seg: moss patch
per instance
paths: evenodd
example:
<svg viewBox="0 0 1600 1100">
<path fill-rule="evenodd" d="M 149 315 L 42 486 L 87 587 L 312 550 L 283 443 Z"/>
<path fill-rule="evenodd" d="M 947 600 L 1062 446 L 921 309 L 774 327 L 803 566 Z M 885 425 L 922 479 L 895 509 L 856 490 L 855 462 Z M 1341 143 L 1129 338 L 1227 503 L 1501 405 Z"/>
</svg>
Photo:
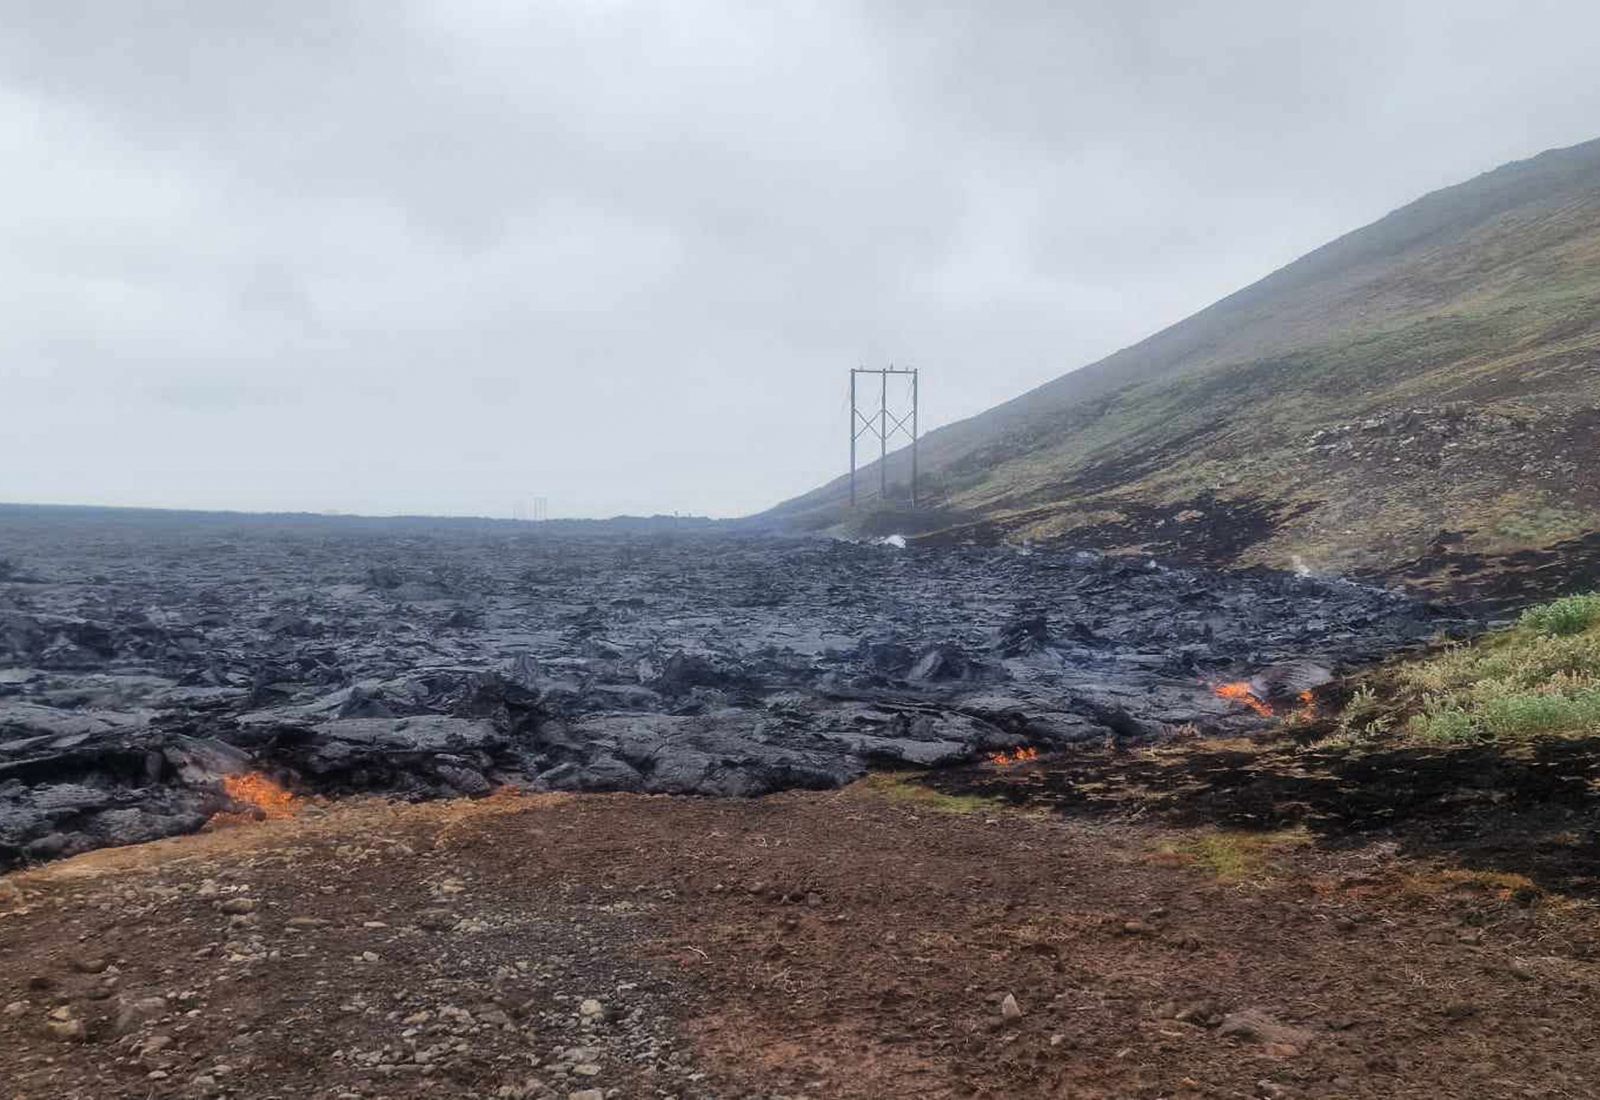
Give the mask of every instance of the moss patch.
<svg viewBox="0 0 1600 1100">
<path fill-rule="evenodd" d="M 948 795 L 924 786 L 917 782 L 918 773 L 874 773 L 851 786 L 850 790 L 869 793 L 896 802 L 931 812 L 968 815 L 979 813 L 991 813 L 1004 808 L 1002 803 L 994 799 L 971 795 Z"/>
<path fill-rule="evenodd" d="M 1168 861 L 1178 861 L 1203 870 L 1225 883 L 1258 882 L 1273 878 L 1271 863 L 1274 856 L 1310 843 L 1310 835 L 1302 829 L 1269 833 L 1249 833 L 1229 831 L 1206 832 L 1180 843 L 1162 845 L 1158 854 Z"/>
</svg>

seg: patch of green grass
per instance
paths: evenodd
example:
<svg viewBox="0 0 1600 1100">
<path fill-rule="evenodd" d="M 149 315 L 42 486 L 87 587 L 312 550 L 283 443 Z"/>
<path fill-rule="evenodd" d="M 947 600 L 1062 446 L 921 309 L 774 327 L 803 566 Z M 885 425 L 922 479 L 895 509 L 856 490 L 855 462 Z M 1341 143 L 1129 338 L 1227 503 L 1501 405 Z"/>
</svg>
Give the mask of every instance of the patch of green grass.
<svg viewBox="0 0 1600 1100">
<path fill-rule="evenodd" d="M 1600 621 L 1600 593 L 1567 597 L 1527 610 L 1520 619 L 1519 626 L 1541 633 L 1568 636 L 1582 633 Z"/>
<path fill-rule="evenodd" d="M 1417 740 L 1439 744 L 1461 744 L 1479 741 L 1483 738 L 1471 714 L 1458 707 L 1444 706 L 1432 712 L 1414 717 L 1408 725 L 1408 732 Z"/>
<path fill-rule="evenodd" d="M 1499 534 L 1511 539 L 1532 543 L 1544 543 L 1585 531 L 1590 527 L 1589 518 L 1576 511 L 1547 506 L 1501 520 L 1496 529 Z"/>
<path fill-rule="evenodd" d="M 1400 667 L 1396 676 L 1401 686 L 1421 694 L 1420 712 L 1410 720 L 1406 730 L 1415 740 L 1443 744 L 1509 740 L 1552 734 L 1580 735 L 1600 732 L 1600 594 L 1570 596 L 1526 611 L 1514 627 L 1466 646 L 1456 646 L 1435 657 Z"/>
<path fill-rule="evenodd" d="M 993 812 L 1004 807 L 998 800 L 972 795 L 948 795 L 916 783 L 917 773 L 874 773 L 860 781 L 856 786 L 896 802 L 932 812 L 966 815 Z"/>
<path fill-rule="evenodd" d="M 1600 690 L 1592 690 L 1576 696 L 1526 694 L 1510 695 L 1490 700 L 1481 708 L 1482 725 L 1490 735 L 1496 737 L 1519 737 L 1543 733 L 1600 729 Z"/>
<path fill-rule="evenodd" d="M 1220 882 L 1233 883 L 1264 878 L 1269 874 L 1269 859 L 1274 854 L 1309 843 L 1309 835 L 1303 830 L 1297 829 L 1273 833 L 1212 832 L 1203 834 L 1183 843 L 1163 846 L 1162 854 L 1176 857 L 1215 876 Z"/>
</svg>

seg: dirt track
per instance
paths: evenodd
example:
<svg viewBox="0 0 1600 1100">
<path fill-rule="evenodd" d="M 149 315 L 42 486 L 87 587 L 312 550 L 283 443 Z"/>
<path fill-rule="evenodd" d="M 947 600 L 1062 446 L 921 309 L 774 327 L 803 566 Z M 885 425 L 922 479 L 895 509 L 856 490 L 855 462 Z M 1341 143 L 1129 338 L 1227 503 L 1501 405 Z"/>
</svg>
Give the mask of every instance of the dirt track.
<svg viewBox="0 0 1600 1100">
<path fill-rule="evenodd" d="M 1389 843 L 1332 853 L 1293 833 L 1244 839 L 1123 821 L 1086 822 L 949 801 L 882 781 L 830 794 L 797 792 L 751 801 L 612 795 L 505 797 L 403 808 L 370 801 L 310 810 L 294 819 L 86 855 L 0 881 L 0 1004 L 24 1003 L 0 1016 L 0 1078 L 14 1097 L 571 1096 L 781 1097 L 1592 1096 L 1599 1092 L 1600 925 L 1591 907 L 1512 879 L 1404 857 Z M 88 1041 L 49 1038 L 47 1012 L 63 1004 L 58 1032 L 81 1020 Z M 1024 1015 L 1001 1018 L 1008 992 Z"/>
</svg>

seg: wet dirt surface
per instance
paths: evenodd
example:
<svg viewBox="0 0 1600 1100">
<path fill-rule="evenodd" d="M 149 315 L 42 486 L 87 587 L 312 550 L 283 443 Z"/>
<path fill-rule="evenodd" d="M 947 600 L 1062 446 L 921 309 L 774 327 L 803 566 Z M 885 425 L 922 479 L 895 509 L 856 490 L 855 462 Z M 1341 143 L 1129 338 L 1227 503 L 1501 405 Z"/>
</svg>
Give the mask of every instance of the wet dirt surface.
<svg viewBox="0 0 1600 1100">
<path fill-rule="evenodd" d="M 0 938 L 8 963 L 0 1095 L 21 1097 L 458 1095 L 563 1097 L 592 1085 L 652 1096 L 644 1081 L 692 1086 L 690 1057 L 670 1032 L 671 1014 L 690 1007 L 683 993 L 630 951 L 640 910 L 626 899 L 574 898 L 567 887 L 529 866 L 491 868 L 462 856 L 459 831 L 466 822 L 480 829 L 512 813 L 523 815 L 516 840 L 536 866 L 538 845 L 571 836 L 582 819 L 561 812 L 568 795 L 398 807 L 361 799 L 337 807 L 307 806 L 293 819 L 94 854 L 51 866 L 54 873 L 0 877 Z"/>
<path fill-rule="evenodd" d="M 1005 547 L 925 549 L 687 531 L 460 521 L 241 516 L 10 507 L 0 515 L 0 865 L 191 832 L 216 812 L 243 810 L 223 793 L 221 776 L 263 770 L 298 792 L 394 791 L 413 798 L 484 794 L 508 782 L 536 791 L 608 790 L 750 796 L 784 789 L 835 789 L 874 768 L 967 765 L 998 751 L 1154 741 L 1181 727 L 1222 735 L 1261 726 L 1249 707 L 1215 696 L 1212 685 L 1286 666 L 1324 678 L 1477 625 L 1467 618 L 1367 586 L 1262 573 L 1226 576 L 1079 551 L 1024 552 Z"/>
<path fill-rule="evenodd" d="M 1594 909 L 1552 892 L 1403 853 L 1389 840 L 1338 851 L 1283 834 L 1226 874 L 1194 856 L 1224 835 L 1123 818 L 1093 820 L 967 804 L 961 814 L 903 797 L 903 788 L 859 785 L 840 792 L 792 792 L 754 800 L 626 795 L 518 796 L 395 807 L 360 800 L 258 825 L 85 855 L 0 879 L 0 1095 L 11 1097 L 460 1097 L 630 1098 L 1141 1097 L 1590 1097 L 1600 1085 L 1600 938 Z"/>
</svg>

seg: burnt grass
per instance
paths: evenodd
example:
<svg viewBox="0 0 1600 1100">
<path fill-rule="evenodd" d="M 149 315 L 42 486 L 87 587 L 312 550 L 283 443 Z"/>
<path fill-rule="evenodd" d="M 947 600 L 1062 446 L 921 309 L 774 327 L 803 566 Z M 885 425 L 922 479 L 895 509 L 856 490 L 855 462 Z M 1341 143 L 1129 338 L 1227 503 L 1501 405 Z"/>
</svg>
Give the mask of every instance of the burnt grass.
<svg viewBox="0 0 1600 1100">
<path fill-rule="evenodd" d="M 1441 531 L 1420 556 L 1367 578 L 1376 584 L 1386 580 L 1426 587 L 1460 606 L 1487 612 L 1523 607 L 1558 594 L 1600 590 L 1600 531 L 1561 541 L 1545 548 L 1531 548 L 1500 554 L 1475 553 L 1461 548 L 1464 532 Z"/>
<path fill-rule="evenodd" d="M 1152 753 L 1086 752 L 1010 768 L 979 767 L 952 769 L 922 777 L 921 782 L 945 794 L 982 796 L 1009 804 L 1095 818 L 1134 817 L 1182 826 L 1207 825 L 1263 832 L 1302 827 L 1329 847 L 1359 846 L 1386 839 L 1411 856 L 1442 856 L 1473 870 L 1525 876 L 1545 890 L 1600 897 L 1600 736 L 1533 742 L 1519 750 L 1496 746 L 1387 748 L 1359 751 L 1307 750 L 1282 740 L 1241 748 L 1208 747 L 1203 743 Z"/>
<path fill-rule="evenodd" d="M 1225 498 L 1208 491 L 1177 503 L 1157 505 L 1118 501 L 1114 508 L 1123 518 L 1084 524 L 1072 530 L 1069 546 L 1107 551 L 1123 551 L 1132 546 L 1158 559 L 1206 569 L 1226 570 L 1251 548 L 1274 537 L 1281 526 L 1317 510 L 1311 501 L 1288 506 L 1251 498 Z M 1003 521 L 975 520 L 918 537 L 919 543 L 932 546 L 955 546 L 973 542 L 999 547 L 1032 523 L 1048 519 L 1054 509 L 1044 507 L 1008 515 Z"/>
</svg>

